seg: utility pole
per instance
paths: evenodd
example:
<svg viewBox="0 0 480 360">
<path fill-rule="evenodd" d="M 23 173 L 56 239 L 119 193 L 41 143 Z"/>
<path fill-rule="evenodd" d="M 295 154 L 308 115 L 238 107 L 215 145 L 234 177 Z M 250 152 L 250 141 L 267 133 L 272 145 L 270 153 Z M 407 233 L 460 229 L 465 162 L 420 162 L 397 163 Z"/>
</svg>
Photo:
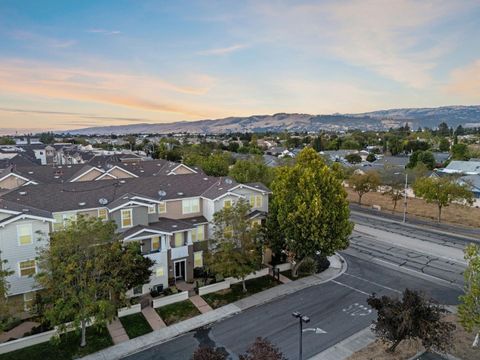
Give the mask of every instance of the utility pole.
<svg viewBox="0 0 480 360">
<path fill-rule="evenodd" d="M 310 322 L 310 318 L 301 314 L 302 313 L 297 312 L 293 312 L 292 315 L 294 317 L 299 319 L 299 328 L 300 332 L 299 343 L 299 360 L 302 360 L 302 349 L 303 335 L 302 337 L 303 331 L 303 323 L 307 323 Z"/>
<path fill-rule="evenodd" d="M 407 197 L 408 179 L 408 172 L 405 172 L 405 181 L 404 198 L 404 208 L 403 219 L 403 223 L 406 223 L 407 204 Z"/>
</svg>

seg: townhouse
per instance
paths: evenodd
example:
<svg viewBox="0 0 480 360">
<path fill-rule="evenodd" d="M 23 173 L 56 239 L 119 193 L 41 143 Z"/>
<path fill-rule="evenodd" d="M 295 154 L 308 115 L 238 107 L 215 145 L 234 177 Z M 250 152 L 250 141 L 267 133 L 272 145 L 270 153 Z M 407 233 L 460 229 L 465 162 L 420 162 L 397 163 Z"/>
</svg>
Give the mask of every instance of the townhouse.
<svg viewBox="0 0 480 360">
<path fill-rule="evenodd" d="M 16 272 L 7 279 L 11 285 L 9 297 L 27 310 L 34 298 L 35 282 L 32 276 L 38 271 L 36 259 L 39 247 L 48 246 L 48 234 L 63 228 L 69 220 L 73 220 L 80 215 L 92 216 L 115 221 L 120 239 L 125 242 L 135 241 L 140 243 L 143 254 L 155 261 L 150 282 L 128 292 L 130 297 L 148 293 L 154 287 L 166 287 L 178 281 L 193 281 L 194 269 L 203 267 L 204 252 L 207 248 L 207 239 L 212 230 L 213 214 L 226 206 L 230 206 L 240 199 L 248 200 L 252 207 L 250 217 L 252 222 L 261 222 L 267 214 L 269 189 L 260 183 L 240 184 L 227 177 L 217 178 L 173 164 L 164 164 L 163 171 L 153 176 L 118 178 L 104 175 L 101 181 L 73 181 L 58 183 L 27 185 L 11 190 L 0 197 L 0 249 L 2 258 L 8 261 L 8 267 Z"/>
</svg>

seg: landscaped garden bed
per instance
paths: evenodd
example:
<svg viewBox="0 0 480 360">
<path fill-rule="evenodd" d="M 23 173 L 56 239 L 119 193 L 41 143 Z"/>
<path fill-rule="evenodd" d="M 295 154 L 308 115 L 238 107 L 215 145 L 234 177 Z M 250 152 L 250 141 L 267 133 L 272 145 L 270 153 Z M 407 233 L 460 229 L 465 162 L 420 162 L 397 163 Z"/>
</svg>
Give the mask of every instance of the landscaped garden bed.
<svg viewBox="0 0 480 360">
<path fill-rule="evenodd" d="M 149 333 L 153 330 L 147 321 L 142 313 L 134 314 L 122 317 L 119 319 L 123 326 L 126 332 L 130 339 Z"/>
<path fill-rule="evenodd" d="M 79 358 L 98 351 L 113 345 L 113 343 L 107 329 L 104 327 L 100 328 L 96 327 L 88 327 L 86 335 L 87 346 L 80 348 L 80 333 L 75 331 L 70 332 L 66 334 L 61 335 L 59 343 L 48 342 L 42 343 L 4 354 L 0 354 L 0 360 L 47 360 L 70 359 Z"/>
<path fill-rule="evenodd" d="M 170 325 L 187 319 L 200 314 L 200 312 L 190 300 L 183 301 L 161 307 L 155 309 L 166 325 Z"/>
<path fill-rule="evenodd" d="M 216 292 L 203 295 L 202 298 L 213 308 L 217 308 L 228 304 L 259 292 L 275 286 L 281 284 L 277 280 L 270 276 L 263 276 L 255 279 L 247 280 L 246 283 L 247 292 L 243 292 L 242 283 L 232 284 L 230 288 Z"/>
</svg>

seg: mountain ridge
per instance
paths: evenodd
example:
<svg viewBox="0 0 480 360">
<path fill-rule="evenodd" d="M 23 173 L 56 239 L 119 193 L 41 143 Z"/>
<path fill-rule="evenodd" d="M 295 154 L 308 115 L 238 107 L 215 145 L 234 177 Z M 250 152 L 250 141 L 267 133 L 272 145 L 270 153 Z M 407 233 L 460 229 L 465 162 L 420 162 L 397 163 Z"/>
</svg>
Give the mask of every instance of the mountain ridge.
<svg viewBox="0 0 480 360">
<path fill-rule="evenodd" d="M 317 131 L 324 130 L 337 131 L 353 129 L 366 130 L 385 130 L 401 126 L 407 122 L 411 128 L 426 127 L 434 127 L 443 121 L 454 127 L 460 125 L 470 127 L 480 127 L 480 105 L 453 105 L 433 108 L 403 108 L 380 110 L 362 113 L 348 114 L 317 115 L 298 113 L 278 113 L 270 115 L 254 115 L 243 117 L 232 116 L 220 119 L 207 119 L 191 121 L 181 121 L 169 123 L 146 123 L 123 125 L 102 126 L 62 131 L 74 135 L 106 135 L 113 134 L 122 135 L 134 133 L 157 133 L 161 134 L 174 133 L 186 133 L 213 134 L 233 132 L 299 131 Z"/>
</svg>

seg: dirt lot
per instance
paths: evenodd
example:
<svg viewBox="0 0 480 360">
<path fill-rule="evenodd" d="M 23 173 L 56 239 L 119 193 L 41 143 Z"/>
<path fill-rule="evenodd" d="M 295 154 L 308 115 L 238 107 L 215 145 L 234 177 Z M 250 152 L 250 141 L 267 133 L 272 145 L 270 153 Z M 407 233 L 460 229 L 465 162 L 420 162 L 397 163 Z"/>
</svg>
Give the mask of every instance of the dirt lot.
<svg viewBox="0 0 480 360">
<path fill-rule="evenodd" d="M 405 360 L 409 359 L 423 349 L 419 342 L 415 341 L 408 341 L 400 343 L 394 354 L 384 352 L 388 347 L 378 340 L 349 357 L 348 360 Z M 456 324 L 456 329 L 453 336 L 454 338 L 453 342 L 454 346 L 449 352 L 449 353 L 462 360 L 471 360 L 480 359 L 480 349 L 473 349 L 471 345 L 475 336 L 464 331 L 463 327 L 457 322 L 456 315 L 447 315 L 444 320 L 450 321 Z"/>
<path fill-rule="evenodd" d="M 442 209 L 442 222 L 473 227 L 480 227 L 480 209 L 472 207 L 465 206 L 454 204 Z M 408 206 L 407 215 L 412 215 L 423 218 L 431 219 L 436 221 L 438 212 L 438 207 L 434 204 L 428 204 L 421 199 L 413 198 L 408 198 Z M 375 205 L 381 206 L 382 210 L 392 212 L 393 208 L 393 202 L 389 196 L 378 192 L 373 193 L 367 193 L 362 198 L 362 205 L 370 206 Z M 346 188 L 349 201 L 354 202 L 358 202 L 358 195 L 348 188 Z M 396 213 L 403 213 L 403 200 L 397 201 Z"/>
</svg>

